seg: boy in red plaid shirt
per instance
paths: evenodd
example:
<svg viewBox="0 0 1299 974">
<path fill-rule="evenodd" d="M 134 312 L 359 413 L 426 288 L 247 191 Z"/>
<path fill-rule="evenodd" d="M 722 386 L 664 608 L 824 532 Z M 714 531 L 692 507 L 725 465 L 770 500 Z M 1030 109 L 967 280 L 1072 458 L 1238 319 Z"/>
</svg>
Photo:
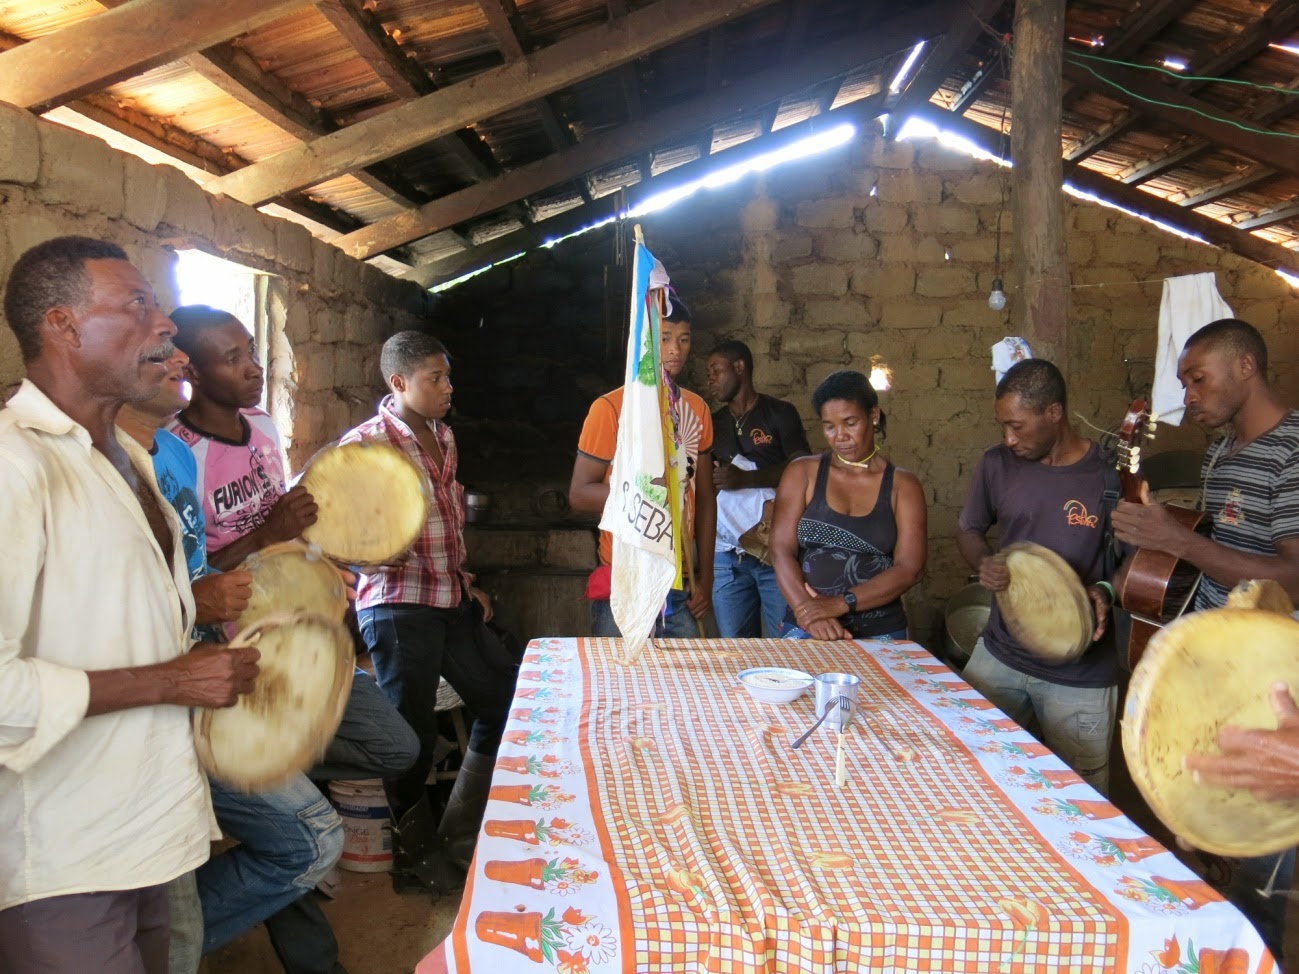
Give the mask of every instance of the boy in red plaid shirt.
<svg viewBox="0 0 1299 974">
<path fill-rule="evenodd" d="M 394 885 L 401 889 L 416 879 L 426 885 L 447 886 L 443 858 L 467 868 L 486 803 L 495 757 L 514 691 L 513 660 L 484 653 L 476 634 L 493 613 L 490 600 L 465 571 L 463 487 L 456 481 L 457 453 L 454 436 L 443 420 L 451 406 L 450 362 L 445 347 L 435 337 L 406 330 L 390 337 L 382 348 L 380 366 L 391 393 L 380 403 L 377 415 L 346 434 L 340 442 L 377 441 L 398 447 L 426 473 L 432 488 L 427 523 L 408 555 L 399 563 L 374 569 L 360 577 L 357 602 L 358 620 L 363 639 L 371 651 L 378 685 L 420 736 L 420 755 L 411 770 L 384 782 L 397 825 Z M 438 735 L 434 707 L 439 681 L 444 676 L 475 716 L 466 754 L 438 830 L 441 848 L 421 836 L 421 823 L 432 826 L 426 786 Z"/>
</svg>

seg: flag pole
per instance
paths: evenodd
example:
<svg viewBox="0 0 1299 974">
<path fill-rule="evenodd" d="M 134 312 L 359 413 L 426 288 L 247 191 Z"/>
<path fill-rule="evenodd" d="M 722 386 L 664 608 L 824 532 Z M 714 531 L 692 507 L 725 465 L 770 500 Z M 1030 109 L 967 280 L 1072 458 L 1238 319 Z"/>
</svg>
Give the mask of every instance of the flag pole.
<svg viewBox="0 0 1299 974">
<path fill-rule="evenodd" d="M 685 580 L 688 592 L 693 595 L 696 587 L 693 527 L 692 520 L 687 518 L 683 496 L 681 525 L 682 531 L 681 548 Z M 706 638 L 702 621 L 692 616 L 699 638 Z M 660 316 L 665 310 L 666 295 L 660 291 L 659 300 Z M 641 241 L 640 225 L 636 225 L 637 242 Z M 665 466 L 669 459 L 665 440 Z"/>
</svg>

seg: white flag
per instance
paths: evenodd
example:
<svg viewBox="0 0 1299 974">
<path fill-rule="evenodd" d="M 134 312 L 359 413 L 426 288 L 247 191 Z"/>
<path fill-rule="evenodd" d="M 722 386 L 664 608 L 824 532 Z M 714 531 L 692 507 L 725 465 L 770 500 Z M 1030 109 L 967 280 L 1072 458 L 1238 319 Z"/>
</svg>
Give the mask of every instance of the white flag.
<svg viewBox="0 0 1299 974">
<path fill-rule="evenodd" d="M 660 353 L 660 299 L 667 282 L 660 265 L 651 290 L 651 275 L 657 262 L 638 238 L 633 262 L 631 320 L 623 394 L 609 495 L 599 527 L 612 535 L 611 611 L 623 636 L 626 658 L 634 661 L 645 645 L 680 570 L 677 546 L 680 535 L 682 471 L 670 471 L 670 458 L 677 453 L 665 435 L 664 395 Z"/>
</svg>

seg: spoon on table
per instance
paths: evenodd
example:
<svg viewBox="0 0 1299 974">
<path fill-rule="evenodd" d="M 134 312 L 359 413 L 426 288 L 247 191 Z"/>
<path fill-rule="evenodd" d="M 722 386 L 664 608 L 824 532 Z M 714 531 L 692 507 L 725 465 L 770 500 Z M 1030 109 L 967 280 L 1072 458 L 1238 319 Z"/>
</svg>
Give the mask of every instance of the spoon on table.
<svg viewBox="0 0 1299 974">
<path fill-rule="evenodd" d="M 822 724 L 835 708 L 836 704 L 839 710 L 845 713 L 849 710 L 850 702 L 846 696 L 840 696 L 830 703 L 821 716 L 809 729 L 792 744 L 792 749 L 798 749 L 815 730 Z M 846 723 L 846 717 L 841 714 L 840 721 L 841 725 Z"/>
</svg>

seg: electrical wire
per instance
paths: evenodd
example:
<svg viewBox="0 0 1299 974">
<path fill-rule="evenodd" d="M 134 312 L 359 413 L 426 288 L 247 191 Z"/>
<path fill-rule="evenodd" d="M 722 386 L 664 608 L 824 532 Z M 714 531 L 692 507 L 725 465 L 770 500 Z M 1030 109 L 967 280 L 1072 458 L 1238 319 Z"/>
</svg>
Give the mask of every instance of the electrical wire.
<svg viewBox="0 0 1299 974">
<path fill-rule="evenodd" d="M 1136 101 L 1157 106 L 1188 112 L 1222 124 L 1229 125 L 1240 130 L 1254 134 L 1299 140 L 1299 133 L 1286 132 L 1259 128 L 1219 115 L 1180 104 L 1147 97 L 1133 92 L 1118 82 L 1089 66 L 1072 59 L 1074 55 L 1071 51 L 1066 58 L 1104 83 L 1116 89 Z"/>
<path fill-rule="evenodd" d="M 1188 74 L 1163 67 L 1104 57 L 1071 50 L 1067 53 L 1069 57 L 1090 60 L 1127 67 L 1132 69 L 1157 72 L 1178 80 L 1195 81 L 1239 86 L 1252 88 L 1277 94 L 1299 96 L 1299 89 L 1294 89 L 1261 84 L 1241 79 L 1232 79 L 1214 76 L 1205 76 Z"/>
</svg>

